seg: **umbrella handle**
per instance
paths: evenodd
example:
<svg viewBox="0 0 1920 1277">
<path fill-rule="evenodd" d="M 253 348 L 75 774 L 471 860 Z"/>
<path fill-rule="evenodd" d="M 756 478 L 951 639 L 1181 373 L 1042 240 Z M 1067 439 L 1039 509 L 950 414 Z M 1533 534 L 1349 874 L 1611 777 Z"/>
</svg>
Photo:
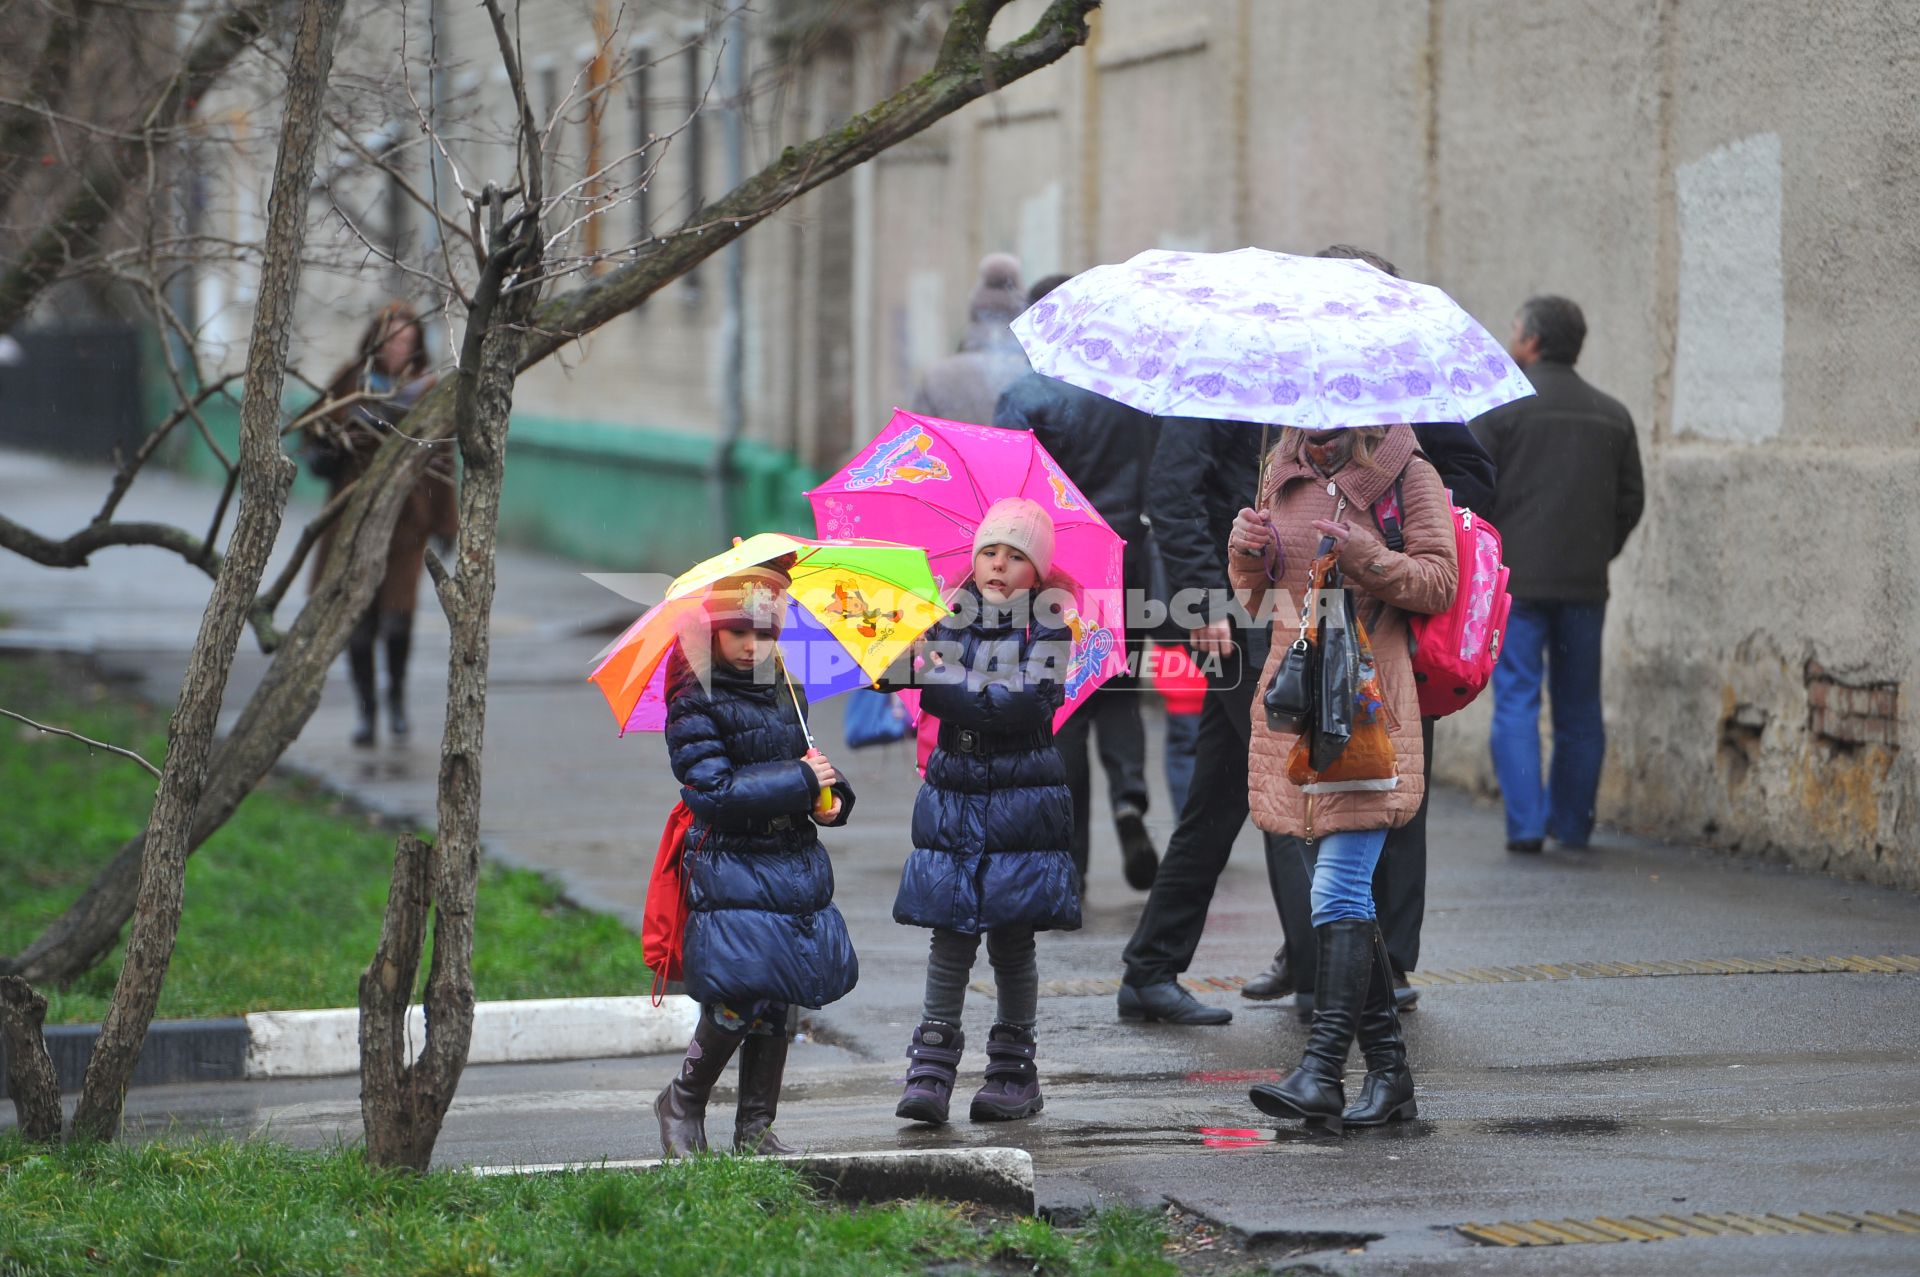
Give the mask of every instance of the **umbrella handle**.
<svg viewBox="0 0 1920 1277">
<path fill-rule="evenodd" d="M 787 682 L 799 722 L 802 727 L 810 751 L 817 749 L 803 709 L 799 703 L 796 683 L 782 666 L 781 671 L 783 679 Z M 830 787 L 821 786 L 814 810 L 817 815 L 825 816 L 832 810 L 835 799 Z"/>
</svg>

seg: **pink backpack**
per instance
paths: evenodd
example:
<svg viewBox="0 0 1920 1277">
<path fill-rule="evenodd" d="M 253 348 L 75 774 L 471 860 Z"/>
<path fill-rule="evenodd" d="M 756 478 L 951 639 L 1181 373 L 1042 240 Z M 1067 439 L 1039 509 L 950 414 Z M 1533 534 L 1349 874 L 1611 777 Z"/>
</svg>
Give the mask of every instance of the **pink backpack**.
<svg viewBox="0 0 1920 1277">
<path fill-rule="evenodd" d="M 1509 571 L 1502 562 L 1501 537 L 1492 524 L 1463 507 L 1452 507 L 1459 573 L 1457 592 L 1448 611 L 1431 615 L 1414 615 L 1409 619 L 1415 644 L 1412 661 L 1421 715 L 1428 717 L 1446 716 L 1468 706 L 1486 686 L 1496 665 L 1512 602 L 1508 589 Z M 1374 507 L 1387 546 L 1397 552 L 1404 551 L 1399 483 Z"/>
</svg>

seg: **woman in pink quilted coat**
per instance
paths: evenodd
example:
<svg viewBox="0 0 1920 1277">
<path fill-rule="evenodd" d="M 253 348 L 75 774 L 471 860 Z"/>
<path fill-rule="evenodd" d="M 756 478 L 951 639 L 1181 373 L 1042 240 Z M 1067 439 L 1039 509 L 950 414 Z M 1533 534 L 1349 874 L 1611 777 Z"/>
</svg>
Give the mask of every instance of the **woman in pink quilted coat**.
<svg viewBox="0 0 1920 1277">
<path fill-rule="evenodd" d="M 1249 765 L 1251 811 L 1262 830 L 1308 839 L 1316 849 L 1311 908 L 1319 955 L 1313 1028 L 1300 1065 L 1281 1082 L 1255 1086 L 1249 1097 L 1263 1112 L 1341 1130 L 1345 1124 L 1374 1125 L 1415 1116 L 1414 1088 L 1395 1008 L 1391 969 L 1376 921 L 1370 883 L 1388 830 L 1406 823 L 1419 807 L 1424 787 L 1421 725 L 1409 643 L 1408 613 L 1438 613 L 1450 606 L 1458 579 L 1450 503 L 1436 471 L 1420 453 L 1410 425 L 1316 432 L 1286 429 L 1271 457 L 1261 489 L 1262 509 L 1242 509 L 1230 535 L 1231 582 L 1256 615 L 1271 590 L 1284 591 L 1261 693 L 1293 637 L 1299 600 L 1308 587 L 1310 566 L 1324 537 L 1332 540 L 1361 621 L 1370 635 L 1396 761 L 1397 779 L 1392 789 L 1310 794 L 1287 778 L 1287 761 L 1297 737 L 1268 729 L 1259 696 L 1255 696 Z M 1382 537 L 1374 507 L 1399 484 L 1405 553 L 1390 550 Z M 1357 1035 L 1369 1070 L 1360 1099 L 1347 1108 L 1342 1083 L 1346 1057 Z"/>
</svg>

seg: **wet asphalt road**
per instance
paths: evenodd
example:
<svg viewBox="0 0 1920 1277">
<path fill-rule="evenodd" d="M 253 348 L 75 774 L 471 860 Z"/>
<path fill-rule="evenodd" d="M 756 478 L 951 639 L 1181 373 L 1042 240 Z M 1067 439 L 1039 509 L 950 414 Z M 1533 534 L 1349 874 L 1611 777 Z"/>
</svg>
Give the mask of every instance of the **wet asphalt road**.
<svg viewBox="0 0 1920 1277">
<path fill-rule="evenodd" d="M 892 1118 L 906 1038 L 916 1018 L 926 934 L 893 925 L 889 914 L 915 782 L 904 747 L 842 757 L 861 794 L 853 825 L 832 838 L 841 899 L 862 958 L 862 984 L 844 1002 L 809 1016 L 779 1124 L 787 1140 L 833 1150 L 1010 1143 L 1033 1151 L 1044 1205 L 1174 1201 L 1239 1233 L 1265 1255 L 1319 1245 L 1306 1262 L 1351 1273 L 1920 1272 L 1920 1236 L 1777 1236 L 1520 1250 L 1475 1247 L 1453 1229 L 1459 1223 L 1703 1212 L 1920 1211 L 1920 974 L 1706 975 L 1460 984 L 1428 989 L 1407 1022 L 1422 1119 L 1405 1127 L 1337 1139 L 1275 1129 L 1245 1101 L 1246 1085 L 1292 1065 L 1305 1031 L 1280 1009 L 1217 991 L 1203 996 L 1236 1011 L 1225 1029 L 1120 1025 L 1109 994 L 1042 998 L 1040 1055 L 1049 1107 L 1031 1123 L 921 1131 Z M 1423 968 L 1446 970 L 1521 964 L 1920 953 L 1920 898 L 1603 831 L 1593 851 L 1517 859 L 1501 850 L 1498 809 L 1449 793 L 1436 800 Z M 672 791 L 657 738 L 615 739 L 603 702 L 578 676 L 604 638 L 579 634 L 582 625 L 631 617 L 632 608 L 555 560 L 502 553 L 486 762 L 486 832 L 494 854 L 554 872 L 577 900 L 637 920 L 650 852 Z M 448 1165 L 642 1157 L 659 1151 L 646 1105 L 676 1064 L 656 1058 L 469 1069 L 437 1153 Z M 155 552 L 129 551 L 72 574 L 0 559 L 11 637 L 86 648 L 165 699 L 206 597 L 207 581 Z M 396 815 L 430 812 L 445 625 L 422 610 L 413 743 L 349 750 L 343 670 L 289 761 Z M 357 1083 L 351 1078 L 142 1089 L 129 1114 L 149 1129 L 215 1127 L 317 1145 L 358 1136 Z M 1098 830 L 1085 930 L 1041 939 L 1041 979 L 1114 980 L 1142 898 L 1124 886 L 1110 830 Z M 1222 883 L 1192 975 L 1245 977 L 1263 967 L 1279 934 L 1254 837 L 1245 833 Z M 44 532 L 78 524 L 98 501 L 99 475 L 0 454 L 0 509 Z M 124 515 L 197 521 L 204 493 L 169 480 L 134 490 Z M 243 645 L 228 713 L 263 666 Z M 970 994 L 967 1029 L 978 1040 L 992 1019 L 991 999 Z M 835 709 L 823 707 L 818 728 L 830 751 L 839 734 Z M 1170 827 L 1163 800 L 1150 819 L 1162 840 Z M 971 1054 L 962 1088 L 977 1084 L 980 1057 Z"/>
</svg>

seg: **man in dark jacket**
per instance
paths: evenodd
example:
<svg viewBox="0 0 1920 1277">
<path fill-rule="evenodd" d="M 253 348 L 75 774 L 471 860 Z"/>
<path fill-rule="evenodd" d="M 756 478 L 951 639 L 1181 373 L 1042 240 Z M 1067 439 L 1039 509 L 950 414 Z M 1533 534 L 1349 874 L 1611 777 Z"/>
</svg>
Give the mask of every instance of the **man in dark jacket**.
<svg viewBox="0 0 1920 1277">
<path fill-rule="evenodd" d="M 1511 852 L 1538 853 L 1548 835 L 1568 848 L 1584 848 L 1590 839 L 1605 744 L 1600 698 L 1601 648 L 1610 562 L 1619 554 L 1644 511 L 1644 487 L 1635 427 L 1624 405 L 1590 386 L 1573 370 L 1587 330 L 1578 305 L 1560 296 L 1529 298 L 1515 318 L 1510 350 L 1537 393 L 1493 410 L 1473 422 L 1473 429 L 1495 459 L 1502 481 L 1490 517 L 1501 533 L 1514 604 L 1493 682 L 1492 753 L 1506 808 L 1507 847 Z M 1540 767 L 1539 712 L 1543 675 L 1549 686 L 1553 721 L 1553 754 L 1545 788 Z"/>
<path fill-rule="evenodd" d="M 1193 787 L 1134 935 L 1125 950 L 1126 971 L 1119 1001 L 1121 1016 L 1197 1024 L 1227 1023 L 1232 1013 L 1202 1004 L 1177 983 L 1197 948 L 1217 879 L 1248 815 L 1247 767 L 1252 701 L 1270 638 L 1266 629 L 1237 630 L 1223 613 L 1206 617 L 1191 637 L 1196 651 L 1225 654 L 1202 711 Z M 1147 488 L 1152 526 L 1170 590 L 1227 590 L 1227 538 L 1236 512 L 1256 501 L 1261 429 L 1244 423 L 1171 419 L 1164 423 Z M 1300 1016 L 1309 1015 L 1317 963 L 1310 917 L 1310 851 L 1300 839 L 1266 836 L 1267 869 L 1286 940 L 1269 970 L 1247 982 L 1249 997 L 1278 998 L 1297 990 Z M 1416 965 L 1424 909 L 1425 803 L 1412 822 L 1391 834 L 1373 882 L 1376 903 L 1404 1006 L 1411 1002 L 1404 973 Z M 1483 514 L 1491 501 L 1496 477 L 1492 461 L 1467 427 L 1454 422 L 1414 425 L 1421 449 L 1453 492 L 1455 501 Z M 1360 259 L 1397 276 L 1392 264 L 1366 251 L 1336 244 L 1320 255 Z"/>
<path fill-rule="evenodd" d="M 1031 370 L 1014 381 L 999 398 L 992 425 L 1030 430 L 1106 521 L 1126 542 L 1122 582 L 1128 592 L 1147 589 L 1151 559 L 1144 513 L 1147 467 L 1158 433 L 1157 419 L 1114 400 Z M 1149 804 L 1146 770 L 1146 741 L 1137 679 L 1121 674 L 1101 686 L 1074 713 L 1055 736 L 1066 767 L 1075 812 L 1071 851 L 1083 888 L 1090 855 L 1091 772 L 1088 754 L 1095 727 L 1127 882 L 1142 892 L 1152 885 L 1159 857 L 1144 820 Z M 1053 274 L 1035 283 L 1027 296 L 1029 307 L 1071 277 Z"/>
</svg>

